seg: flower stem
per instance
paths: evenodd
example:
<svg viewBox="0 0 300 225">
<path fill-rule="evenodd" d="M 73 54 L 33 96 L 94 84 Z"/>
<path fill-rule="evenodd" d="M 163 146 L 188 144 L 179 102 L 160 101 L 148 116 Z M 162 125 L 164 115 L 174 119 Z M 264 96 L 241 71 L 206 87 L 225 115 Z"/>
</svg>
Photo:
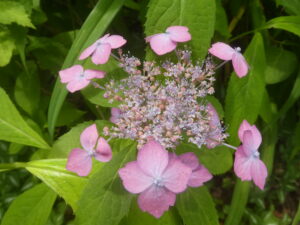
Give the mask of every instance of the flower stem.
<svg viewBox="0 0 300 225">
<path fill-rule="evenodd" d="M 105 88 L 97 83 L 93 81 L 91 81 L 92 85 L 96 88 L 101 88 L 99 89 L 105 90 Z"/>
<path fill-rule="evenodd" d="M 237 147 L 231 145 L 226 143 L 223 143 L 221 144 L 232 149 L 237 150 Z"/>
<path fill-rule="evenodd" d="M 230 60 L 225 60 L 227 61 L 224 61 L 215 67 L 215 70 L 219 69 L 221 67 L 229 61 Z"/>
</svg>

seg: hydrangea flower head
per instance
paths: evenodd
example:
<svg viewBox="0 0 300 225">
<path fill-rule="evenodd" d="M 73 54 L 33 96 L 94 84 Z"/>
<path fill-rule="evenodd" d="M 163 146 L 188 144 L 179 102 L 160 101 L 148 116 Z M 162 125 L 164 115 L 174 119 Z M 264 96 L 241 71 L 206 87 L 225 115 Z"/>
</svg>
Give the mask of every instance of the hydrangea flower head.
<svg viewBox="0 0 300 225">
<path fill-rule="evenodd" d="M 187 188 L 188 182 L 192 173 L 192 169 L 184 164 L 176 157 L 169 157 L 168 151 L 167 151 L 156 141 L 150 140 L 138 151 L 137 161 L 130 162 L 125 165 L 125 167 L 119 170 L 119 174 L 123 182 L 125 189 L 134 194 L 140 194 L 138 198 L 138 204 L 141 209 L 151 214 L 157 218 L 161 217 L 163 213 L 169 209 L 169 207 L 175 205 L 176 194 L 182 192 Z"/>
<path fill-rule="evenodd" d="M 172 51 L 176 48 L 178 42 L 186 42 L 190 40 L 191 40 L 191 36 L 189 32 L 188 33 L 188 28 L 184 26 L 171 26 L 167 28 L 165 33 L 162 33 L 156 34 L 146 37 L 146 42 L 150 42 L 150 45 L 152 49 L 155 53 L 159 55 L 163 55 Z"/>
<path fill-rule="evenodd" d="M 252 127 L 245 119 L 240 126 L 238 133 L 239 138 L 243 145 L 239 146 L 235 154 L 234 168 L 235 174 L 243 180 L 253 180 L 258 187 L 263 190 L 264 188 L 265 182 L 267 175 L 267 169 L 264 163 L 260 160 L 259 155 L 258 149 L 262 141 L 261 135 L 259 131 L 254 124 Z"/>
<path fill-rule="evenodd" d="M 246 76 L 246 75 L 248 72 L 249 65 L 247 63 L 244 57 L 240 52 L 241 50 L 239 47 L 235 48 L 235 49 L 226 44 L 221 42 L 216 42 L 218 43 L 213 44 L 209 51 L 211 54 L 223 60 L 232 60 L 233 67 L 236 73 L 240 78 Z"/>
<path fill-rule="evenodd" d="M 91 81 L 92 79 L 97 78 L 104 78 L 105 74 L 105 72 L 97 70 L 89 70 L 91 69 L 86 70 L 85 71 L 81 65 L 75 65 L 71 67 L 60 71 L 59 72 L 60 79 L 62 83 L 67 83 L 67 89 L 72 93 L 76 91 L 80 90 L 87 86 Z"/>
<path fill-rule="evenodd" d="M 66 169 L 76 173 L 80 176 L 86 176 L 90 173 L 92 166 L 92 157 L 95 157 L 96 160 L 103 162 L 107 162 L 111 160 L 112 156 L 112 152 L 111 148 L 105 139 L 101 137 L 99 137 L 97 129 L 95 123 L 85 129 L 80 136 L 80 141 L 83 148 L 84 149 L 78 148 L 73 149 L 69 155 L 67 164 Z"/>
<path fill-rule="evenodd" d="M 122 46 L 126 43 L 126 41 L 122 36 L 118 35 L 114 35 L 106 34 L 82 52 L 79 58 L 81 60 L 85 59 L 90 56 L 93 63 L 97 65 L 100 64 L 105 64 L 109 59 L 110 54 L 112 49 L 120 48 Z"/>
<path fill-rule="evenodd" d="M 113 123 L 117 123 L 119 119 L 121 114 L 121 110 L 118 108 L 113 107 L 112 109 L 111 107 L 111 114 L 110 121 Z"/>
</svg>

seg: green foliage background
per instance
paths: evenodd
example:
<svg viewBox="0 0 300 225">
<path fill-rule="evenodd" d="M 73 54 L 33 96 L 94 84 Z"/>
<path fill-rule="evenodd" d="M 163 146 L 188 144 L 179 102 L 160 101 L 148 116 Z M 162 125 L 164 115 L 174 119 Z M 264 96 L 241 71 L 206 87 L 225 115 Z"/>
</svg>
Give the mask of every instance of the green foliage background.
<svg viewBox="0 0 300 225">
<path fill-rule="evenodd" d="M 93 225 L 140 225 L 157 224 L 216 225 L 220 224 L 231 225 L 300 225 L 300 103 L 300 70 L 299 66 L 300 48 L 300 0 L 98 0 L 0 0 L 0 7 L 0 225 L 7 225 Z M 107 71 L 109 76 L 119 80 L 124 74 L 117 66 L 117 62 L 111 58 L 107 65 L 95 66 L 88 60 L 83 62 L 77 60 L 79 53 L 105 33 L 120 34 L 129 41 L 124 50 L 143 59 L 158 59 L 145 44 L 144 37 L 156 33 L 162 32 L 170 25 L 188 25 L 193 38 L 188 45 L 193 52 L 193 60 L 203 60 L 207 55 L 207 50 L 212 43 L 220 41 L 241 47 L 250 66 L 250 73 L 242 80 L 235 76 L 229 63 L 217 71 L 216 92 L 215 98 L 210 99 L 223 119 L 230 135 L 228 142 L 238 146 L 237 129 L 243 119 L 256 124 L 262 132 L 263 143 L 260 149 L 262 157 L 268 168 L 269 174 L 265 190 L 261 191 L 248 182 L 242 182 L 232 173 L 233 151 L 223 146 L 213 150 L 199 149 L 184 143 L 178 146 L 177 152 L 195 151 L 201 162 L 215 175 L 214 179 L 201 188 L 189 190 L 178 197 L 175 207 L 158 220 L 139 210 L 134 196 L 124 191 L 117 174 L 118 169 L 135 158 L 136 144 L 129 140 L 114 140 L 110 142 L 115 157 L 107 164 L 95 163 L 92 173 L 87 177 L 79 177 L 65 169 L 66 159 L 71 149 L 80 146 L 78 135 L 90 124 L 96 122 L 99 132 L 105 126 L 109 126 L 110 104 L 103 97 L 103 92 L 98 92 L 89 87 L 78 93 L 70 95 L 58 79 L 58 70 L 80 63 L 86 68 L 95 68 Z"/>
</svg>

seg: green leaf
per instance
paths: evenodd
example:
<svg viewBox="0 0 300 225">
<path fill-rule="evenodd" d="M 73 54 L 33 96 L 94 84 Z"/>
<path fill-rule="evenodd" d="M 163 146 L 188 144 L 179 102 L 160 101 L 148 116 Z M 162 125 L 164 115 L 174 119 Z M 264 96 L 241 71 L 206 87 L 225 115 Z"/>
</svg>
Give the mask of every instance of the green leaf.
<svg viewBox="0 0 300 225">
<path fill-rule="evenodd" d="M 49 154 L 48 158 L 67 158 L 70 151 L 74 148 L 81 148 L 80 139 L 80 135 L 85 128 L 86 128 L 94 122 L 90 121 L 79 124 L 71 129 L 70 131 L 60 137 L 59 138 L 53 145 L 53 147 L 50 153 Z M 98 120 L 100 121 L 95 121 L 96 124 L 98 129 L 99 134 L 101 135 L 102 129 L 103 131 L 104 126 L 110 126 L 111 124 L 110 122 L 106 121 Z"/>
<path fill-rule="evenodd" d="M 282 48 L 272 47 L 268 47 L 270 48 L 266 48 L 266 61 L 267 63 L 265 71 L 265 80 L 267 84 L 274 84 L 282 81 L 286 79 L 290 74 L 294 72 L 297 66 L 297 58 L 295 54 Z"/>
<path fill-rule="evenodd" d="M 225 225 L 240 225 L 240 222 L 243 215 L 245 211 L 245 207 L 247 203 L 249 192 L 250 186 L 250 182 L 242 182 L 242 181 L 238 179 L 236 184 L 235 187 L 229 213 L 228 217 L 226 218 Z"/>
<path fill-rule="evenodd" d="M 62 68 L 66 68 L 71 66 L 78 62 L 78 58 L 81 52 L 87 47 L 95 41 L 104 33 L 108 26 L 121 8 L 123 4 L 124 0 L 100 0 L 97 4 L 86 20 L 82 27 L 73 44 L 64 62 Z M 64 85 L 57 79 L 51 98 L 49 107 L 48 116 L 48 127 L 50 135 L 53 137 L 55 125 L 57 120 L 58 115 L 65 99 L 68 93 Z"/>
<path fill-rule="evenodd" d="M 215 175 L 222 174 L 230 170 L 232 166 L 233 162 L 232 155 L 231 151 L 227 148 L 223 146 L 218 146 L 212 149 L 206 149 L 200 152 L 199 159 L 204 166 L 213 174 Z"/>
<path fill-rule="evenodd" d="M 216 17 L 215 26 L 215 30 L 223 36 L 223 37 L 228 38 L 231 36 L 231 35 L 228 28 L 228 21 L 226 13 L 222 5 L 222 0 L 215 0 L 216 4 Z"/>
<path fill-rule="evenodd" d="M 278 5 L 282 5 L 285 9 L 290 15 L 300 15 L 300 1 L 298 0 L 276 0 L 276 2 Z"/>
<path fill-rule="evenodd" d="M 239 143 L 237 136 L 237 132 L 241 122 L 245 119 L 252 124 L 254 123 L 259 113 L 265 88 L 264 78 L 265 64 L 265 57 L 263 41 L 262 36 L 258 33 L 256 33 L 248 47 L 245 54 L 245 57 L 250 66 L 250 69 L 247 75 L 243 78 L 237 77 L 235 73 L 232 73 L 228 86 L 225 104 L 225 119 L 227 124 L 229 125 L 228 132 L 230 135 L 229 142 L 235 145 Z"/>
<path fill-rule="evenodd" d="M 300 202 L 299 200 L 298 208 L 293 220 L 292 225 L 296 225 L 299 224 L 300 220 Z"/>
<path fill-rule="evenodd" d="M 66 102 L 65 102 L 62 107 L 61 113 L 59 115 L 57 121 L 57 126 L 64 126 L 72 124 L 81 118 L 87 112 L 77 109 L 73 104 Z"/>
<path fill-rule="evenodd" d="M 70 205 L 75 212 L 77 208 L 77 203 L 84 188 L 87 182 L 87 178 L 78 176 L 74 173 L 70 172 L 66 169 L 66 165 L 67 159 L 50 159 L 48 160 L 40 160 L 28 162 L 26 166 L 27 170 L 40 179 L 59 195 L 64 198 L 64 199 Z"/>
<path fill-rule="evenodd" d="M 21 144 L 33 146 L 41 148 L 49 148 L 48 144 L 33 130 L 27 124 L 23 119 L 11 101 L 8 96 L 2 88 L 0 88 L 0 100 L 1 104 L 0 117 L 0 139 L 11 142 L 15 142 Z"/>
<path fill-rule="evenodd" d="M 14 92 L 14 96 L 17 104 L 26 112 L 30 115 L 32 116 L 36 113 L 39 106 L 40 96 L 40 86 L 39 77 L 37 73 L 37 69 L 35 64 L 32 62 L 28 64 L 28 73 L 24 72 L 19 74 L 17 78 L 15 87 Z"/>
<path fill-rule="evenodd" d="M 299 36 L 300 36 L 300 16 L 281 16 L 283 17 L 278 17 L 271 20 L 266 23 L 265 28 L 273 28 L 285 30 L 289 32 L 293 33 Z"/>
<path fill-rule="evenodd" d="M 177 215 L 176 216 L 175 210 L 169 209 L 171 210 L 167 211 L 158 219 L 146 212 L 144 212 L 138 207 L 137 200 L 135 197 L 132 202 L 130 210 L 128 216 L 124 218 L 124 220 L 119 224 L 122 225 L 137 225 L 141 223 L 141 220 L 143 225 L 181 225 L 180 220 Z"/>
<path fill-rule="evenodd" d="M 184 193 L 178 195 L 176 206 L 183 220 L 186 225 L 219 225 L 217 212 L 215 208 L 214 203 L 210 194 L 205 186 L 197 188 L 191 188 L 187 189 Z"/>
<path fill-rule="evenodd" d="M 25 8 L 24 7 L 21 3 L 13 1 L 7 1 L 3 0 L 1 1 L 0 2 L 0 12 L 1 10 L 0 19 L 0 23 L 5 24 L 17 23 L 18 24 L 22 26 L 34 28 L 34 26 L 31 22 L 29 18 L 29 16 L 26 12 Z"/>
<path fill-rule="evenodd" d="M 13 53 L 14 48 L 15 50 L 15 45 L 13 37 L 11 35 L 10 31 L 7 29 L 0 29 L 0 65 L 1 67 L 6 65 L 9 63 Z"/>
<path fill-rule="evenodd" d="M 50 214 L 52 209 L 52 207 L 56 198 L 56 194 L 44 184 L 38 184 L 17 197 L 10 206 L 3 218 L 1 225 L 45 225 Z"/>
<path fill-rule="evenodd" d="M 77 209 L 75 224 L 78 225 L 117 225 L 128 212 L 130 207 L 131 200 L 133 195 L 127 192 L 124 188 L 118 174 L 118 170 L 126 163 L 134 159 L 136 151 L 136 145 L 134 144 L 129 147 L 131 148 L 126 148 L 114 155 L 112 160 L 95 173 L 90 179 L 78 203 L 78 211 Z"/>
<path fill-rule="evenodd" d="M 175 25 L 180 25 L 187 26 L 192 36 L 192 40 L 188 43 L 191 47 L 193 52 L 192 56 L 196 59 L 202 59 L 206 56 L 214 30 L 215 24 L 215 16 L 216 12 L 215 1 L 209 0 L 188 0 L 184 1 L 180 0 L 150 0 L 146 23 L 145 24 L 145 33 L 147 36 L 155 34 L 164 32 L 168 26 Z"/>
</svg>

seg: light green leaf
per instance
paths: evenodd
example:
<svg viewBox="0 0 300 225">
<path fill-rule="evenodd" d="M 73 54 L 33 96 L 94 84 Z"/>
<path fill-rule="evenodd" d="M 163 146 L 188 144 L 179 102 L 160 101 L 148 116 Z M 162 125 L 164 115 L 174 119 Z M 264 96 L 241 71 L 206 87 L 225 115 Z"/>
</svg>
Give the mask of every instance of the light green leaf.
<svg viewBox="0 0 300 225">
<path fill-rule="evenodd" d="M 6 65 L 9 63 L 13 53 L 14 48 L 15 50 L 15 45 L 13 37 L 11 35 L 10 31 L 6 29 L 0 29 L 0 65 L 1 67 Z"/>
<path fill-rule="evenodd" d="M 266 61 L 267 63 L 265 71 L 266 80 L 265 78 L 267 84 L 274 84 L 282 81 L 286 79 L 290 74 L 294 72 L 297 66 L 297 58 L 295 54 L 282 48 L 272 47 L 268 47 L 270 48 L 266 48 Z"/>
<path fill-rule="evenodd" d="M 0 23 L 5 24 L 17 23 L 18 24 L 22 26 L 24 26 L 34 28 L 34 26 L 31 22 L 28 14 L 27 14 L 25 9 L 23 5 L 19 2 L 11 1 L 7 1 L 3 0 L 1 1 L 0 2 L 0 13 L 1 11 L 0 18 Z"/>
<path fill-rule="evenodd" d="M 187 26 L 192 36 L 192 40 L 187 44 L 191 46 L 193 53 L 193 57 L 196 59 L 202 59 L 206 56 L 208 47 L 210 46 L 210 42 L 213 35 L 215 23 L 215 14 L 216 12 L 215 1 L 209 0 L 172 0 L 174 1 L 166 0 L 151 0 L 149 3 L 149 7 L 147 15 L 147 19 L 145 25 L 145 33 L 147 36 L 155 34 L 164 32 L 168 26 L 175 25 L 180 25 Z"/>
<path fill-rule="evenodd" d="M 240 124 L 245 118 L 249 123 L 253 124 L 258 116 L 262 102 L 265 86 L 264 80 L 265 80 L 264 72 L 265 70 L 265 57 L 263 41 L 262 37 L 258 32 L 253 38 L 247 49 L 245 53 L 245 57 L 250 66 L 250 69 L 247 75 L 243 78 L 239 78 L 234 73 L 231 75 L 227 91 L 226 99 L 225 103 L 225 119 L 227 124 L 229 125 L 228 132 L 230 135 L 229 142 L 235 145 L 239 143 L 237 136 L 237 132 Z"/>
<path fill-rule="evenodd" d="M 8 96 L 2 88 L 0 88 L 0 100 L 1 104 L 0 113 L 0 139 L 11 142 L 15 142 L 21 144 L 33 146 L 41 148 L 49 148 L 48 144 L 40 137 L 38 133 L 31 129 L 28 125 L 23 119 L 11 101 Z"/>
<path fill-rule="evenodd" d="M 175 211 L 171 209 L 167 211 L 158 219 L 146 212 L 144 212 L 138 207 L 137 200 L 135 197 L 132 202 L 130 210 L 128 216 L 124 218 L 124 220 L 119 224 L 122 225 L 138 225 L 142 223 L 144 225 L 180 225 L 181 223 Z"/>
<path fill-rule="evenodd" d="M 282 5 L 285 9 L 290 15 L 300 15 L 300 1 L 298 0 L 276 0 L 276 2 L 278 5 Z"/>
<path fill-rule="evenodd" d="M 100 0 L 97 4 L 84 23 L 79 32 L 63 64 L 62 69 L 67 68 L 77 63 L 80 53 L 87 47 L 99 38 L 105 31 L 117 13 L 121 8 L 123 4 L 124 0 Z M 48 125 L 50 136 L 53 136 L 54 130 L 58 115 L 60 111 L 64 101 L 68 93 L 64 85 L 57 79 L 51 98 L 49 107 L 48 116 Z"/>
<path fill-rule="evenodd" d="M 266 23 L 265 28 L 271 28 L 282 29 L 300 36 L 300 16 L 281 16 L 283 17 L 278 17 L 271 20 Z"/>
<path fill-rule="evenodd" d="M 87 177 L 80 177 L 74 173 L 70 172 L 66 169 L 66 165 L 67 159 L 50 159 L 48 160 L 40 160 L 28 162 L 26 166 L 27 170 L 40 179 L 65 200 L 71 206 L 74 211 L 77 209 L 77 203 L 84 188 L 87 182 Z"/>
<path fill-rule="evenodd" d="M 45 225 L 50 214 L 52 209 L 52 207 L 56 198 L 56 194 L 44 184 L 38 184 L 17 197 L 10 206 L 3 218 L 1 225 Z"/>
<path fill-rule="evenodd" d="M 185 225 L 219 225 L 217 212 L 215 208 L 214 203 L 210 194 L 205 186 L 197 188 L 189 188 L 184 192 L 178 195 L 176 206 L 183 220 Z"/>
<path fill-rule="evenodd" d="M 131 200 L 133 195 L 125 190 L 118 175 L 118 170 L 126 163 L 134 159 L 136 151 L 136 146 L 134 143 L 130 148 L 126 148 L 114 155 L 112 160 L 95 173 L 90 179 L 78 203 L 78 211 L 77 209 L 75 224 L 78 225 L 117 225 L 128 212 L 130 207 Z"/>
</svg>

